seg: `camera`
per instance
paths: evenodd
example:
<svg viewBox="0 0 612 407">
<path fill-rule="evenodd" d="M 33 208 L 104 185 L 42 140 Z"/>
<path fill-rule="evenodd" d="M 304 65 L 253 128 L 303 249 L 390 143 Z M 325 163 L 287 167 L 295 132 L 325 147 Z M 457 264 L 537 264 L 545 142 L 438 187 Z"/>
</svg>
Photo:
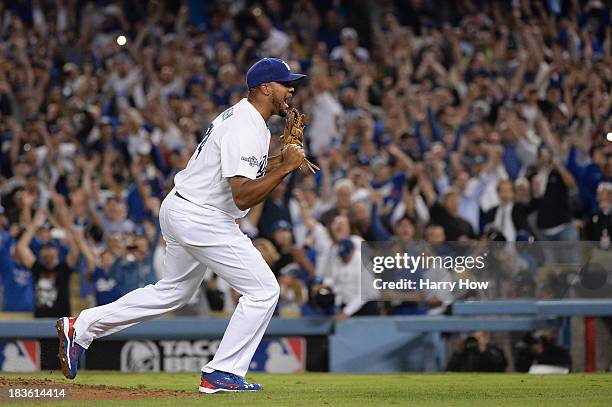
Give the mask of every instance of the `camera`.
<svg viewBox="0 0 612 407">
<path fill-rule="evenodd" d="M 313 307 L 321 309 L 329 309 L 334 306 L 335 302 L 335 296 L 332 290 L 328 287 L 322 287 L 310 294 L 310 302 Z"/>
</svg>

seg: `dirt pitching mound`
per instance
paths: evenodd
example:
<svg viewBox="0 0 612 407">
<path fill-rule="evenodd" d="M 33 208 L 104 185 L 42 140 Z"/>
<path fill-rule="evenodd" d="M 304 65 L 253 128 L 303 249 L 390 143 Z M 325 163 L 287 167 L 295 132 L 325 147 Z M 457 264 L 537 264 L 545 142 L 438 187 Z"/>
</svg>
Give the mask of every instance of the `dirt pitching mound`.
<svg viewBox="0 0 612 407">
<path fill-rule="evenodd" d="M 38 389 L 39 391 L 51 389 L 65 389 L 65 395 L 62 399 L 69 401 L 115 400 L 126 400 L 156 398 L 185 398 L 198 396 L 195 392 L 147 389 L 143 387 L 128 388 L 100 385 L 91 385 L 60 382 L 48 379 L 38 379 L 15 377 L 4 377 L 0 376 L 0 405 L 2 401 L 41 401 L 45 399 L 50 400 L 51 396 L 43 397 L 29 397 L 9 398 L 9 390 L 14 388 L 13 395 L 16 389 Z"/>
</svg>

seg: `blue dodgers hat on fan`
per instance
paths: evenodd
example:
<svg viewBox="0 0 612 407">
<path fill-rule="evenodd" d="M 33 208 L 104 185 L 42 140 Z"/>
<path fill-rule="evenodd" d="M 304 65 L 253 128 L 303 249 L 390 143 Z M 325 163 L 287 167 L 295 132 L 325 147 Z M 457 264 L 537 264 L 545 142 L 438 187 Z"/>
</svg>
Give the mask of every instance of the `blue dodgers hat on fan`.
<svg viewBox="0 0 612 407">
<path fill-rule="evenodd" d="M 288 64 L 283 60 L 276 58 L 263 58 L 250 67 L 246 75 L 247 87 L 252 88 L 264 83 L 275 82 L 291 82 L 303 79 L 307 75 L 292 73 Z"/>
<path fill-rule="evenodd" d="M 349 256 L 350 256 L 355 248 L 355 244 L 353 242 L 350 238 L 340 240 L 337 245 L 338 247 L 338 255 L 345 261 L 347 261 Z"/>
<path fill-rule="evenodd" d="M 290 223 L 283 219 L 279 219 L 274 223 L 272 227 L 272 231 L 275 232 L 281 230 L 287 230 L 291 231 L 292 227 Z"/>
</svg>

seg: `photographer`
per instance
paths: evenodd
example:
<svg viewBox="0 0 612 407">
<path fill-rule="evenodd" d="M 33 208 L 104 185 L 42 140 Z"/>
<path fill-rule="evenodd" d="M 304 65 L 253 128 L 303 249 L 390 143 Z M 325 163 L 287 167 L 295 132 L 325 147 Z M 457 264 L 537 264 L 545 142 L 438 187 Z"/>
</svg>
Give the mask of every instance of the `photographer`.
<svg viewBox="0 0 612 407">
<path fill-rule="evenodd" d="M 557 339 L 553 332 L 548 331 L 533 335 L 530 333 L 526 334 L 514 347 L 514 363 L 516 371 L 521 372 L 528 372 L 536 365 L 552 366 L 565 369 L 571 372 L 572 362 L 570 354 L 568 350 L 556 344 Z"/>
<path fill-rule="evenodd" d="M 507 360 L 502 350 L 490 341 L 490 334 L 480 331 L 478 331 L 461 342 L 459 346 L 452 355 L 447 366 L 447 371 L 462 372 L 505 372 L 507 365 Z"/>
<path fill-rule="evenodd" d="M 144 236 L 127 235 L 127 244 L 123 244 L 123 240 L 119 239 L 120 243 L 118 246 L 118 256 L 110 267 L 108 276 L 116 281 L 123 294 L 144 286 L 148 284 L 154 284 L 157 280 L 153 267 L 152 253 L 149 249 L 149 240 Z"/>
</svg>

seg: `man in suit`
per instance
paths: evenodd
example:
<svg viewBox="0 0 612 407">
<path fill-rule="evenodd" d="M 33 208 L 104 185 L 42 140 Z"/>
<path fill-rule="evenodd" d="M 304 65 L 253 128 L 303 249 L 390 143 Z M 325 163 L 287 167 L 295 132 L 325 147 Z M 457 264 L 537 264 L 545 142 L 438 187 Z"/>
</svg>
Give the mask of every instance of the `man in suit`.
<svg viewBox="0 0 612 407">
<path fill-rule="evenodd" d="M 455 189 L 449 189 L 443 194 L 442 205 L 436 201 L 428 202 L 430 209 L 431 221 L 442 226 L 446 235 L 447 241 L 456 241 L 462 238 L 474 238 L 475 236 L 472 226 L 468 221 L 461 217 L 459 213 L 460 199 L 460 195 Z"/>
<path fill-rule="evenodd" d="M 532 232 L 527 219 L 529 214 L 533 209 L 533 205 L 523 203 L 515 202 L 514 186 L 511 180 L 503 180 L 498 183 L 497 188 L 500 204 L 485 212 L 484 216 L 485 224 L 498 230 L 502 233 L 507 241 L 516 241 L 517 232 L 521 230 Z"/>
</svg>

